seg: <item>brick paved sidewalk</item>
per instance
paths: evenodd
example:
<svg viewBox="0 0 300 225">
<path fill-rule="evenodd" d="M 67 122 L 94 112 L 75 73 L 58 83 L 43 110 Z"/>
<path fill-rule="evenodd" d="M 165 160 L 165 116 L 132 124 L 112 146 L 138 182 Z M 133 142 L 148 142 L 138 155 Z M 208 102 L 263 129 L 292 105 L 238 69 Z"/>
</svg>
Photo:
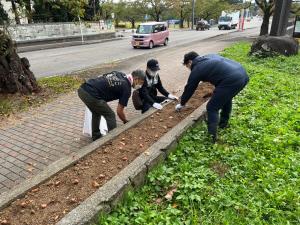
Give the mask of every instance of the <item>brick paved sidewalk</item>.
<svg viewBox="0 0 300 225">
<path fill-rule="evenodd" d="M 84 113 L 84 106 L 75 92 L 61 97 L 53 102 L 24 114 L 22 119 L 18 124 L 4 128 L 0 128 L 0 194 L 11 189 L 17 184 L 34 176 L 51 164 L 62 157 L 77 151 L 92 141 L 82 135 L 82 129 Z M 181 65 L 183 54 L 189 51 L 194 50 L 202 54 L 217 52 L 231 43 L 227 42 L 215 42 L 203 41 L 198 44 L 190 47 L 183 47 L 171 49 L 158 53 L 152 57 L 157 58 L 160 62 L 161 71 L 160 73 L 163 83 L 169 91 L 179 94 L 182 90 L 189 74 L 188 70 Z M 124 72 L 129 72 L 137 68 L 145 69 L 146 60 L 141 57 L 139 61 L 128 62 L 130 66 Z M 129 120 L 140 114 L 140 112 L 135 111 L 130 100 L 130 105 L 126 110 Z M 115 109 L 116 101 L 110 105 Z"/>
</svg>

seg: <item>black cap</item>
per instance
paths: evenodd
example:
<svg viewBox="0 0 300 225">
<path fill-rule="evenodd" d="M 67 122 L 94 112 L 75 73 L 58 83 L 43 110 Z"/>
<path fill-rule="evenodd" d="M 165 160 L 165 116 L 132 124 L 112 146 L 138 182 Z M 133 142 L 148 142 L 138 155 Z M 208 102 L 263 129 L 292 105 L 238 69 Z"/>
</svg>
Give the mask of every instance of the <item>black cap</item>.
<svg viewBox="0 0 300 225">
<path fill-rule="evenodd" d="M 156 71 L 160 70 L 159 64 L 157 60 L 153 59 L 152 59 L 148 61 L 147 64 L 147 68 L 148 68 L 152 71 Z"/>
<path fill-rule="evenodd" d="M 184 65 L 188 63 L 189 60 L 193 60 L 200 55 L 197 55 L 199 54 L 193 51 L 191 52 L 190 52 L 184 55 L 183 65 L 184 63 Z"/>
</svg>

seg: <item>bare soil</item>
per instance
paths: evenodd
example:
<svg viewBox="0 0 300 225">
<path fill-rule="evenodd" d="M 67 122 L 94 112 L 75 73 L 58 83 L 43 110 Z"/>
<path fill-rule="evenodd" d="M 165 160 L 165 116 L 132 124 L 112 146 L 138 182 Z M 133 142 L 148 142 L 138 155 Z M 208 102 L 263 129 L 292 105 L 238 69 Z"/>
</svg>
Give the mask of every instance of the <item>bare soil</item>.
<svg viewBox="0 0 300 225">
<path fill-rule="evenodd" d="M 98 149 L 71 167 L 55 176 L 51 179 L 27 193 L 24 197 L 13 202 L 6 208 L 0 211 L 0 225 L 52 225 L 56 223 L 66 214 L 76 207 L 130 163 L 137 157 L 144 152 L 166 133 L 180 122 L 206 101 L 212 94 L 213 88 L 210 84 L 205 83 L 200 85 L 197 91 L 189 102 L 189 107 L 179 113 L 174 111 L 175 102 L 168 105 L 161 111 L 153 114 L 132 128 L 121 134 L 113 140 L 108 142 Z"/>
</svg>

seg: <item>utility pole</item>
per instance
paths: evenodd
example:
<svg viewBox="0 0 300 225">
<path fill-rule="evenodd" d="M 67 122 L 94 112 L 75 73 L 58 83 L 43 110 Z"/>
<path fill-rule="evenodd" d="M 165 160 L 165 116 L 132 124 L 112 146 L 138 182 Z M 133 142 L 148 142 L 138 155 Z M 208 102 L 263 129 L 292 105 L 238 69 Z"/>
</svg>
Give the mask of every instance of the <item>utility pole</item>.
<svg viewBox="0 0 300 225">
<path fill-rule="evenodd" d="M 194 28 L 195 14 L 195 0 L 193 0 L 192 3 L 192 31 Z"/>
<path fill-rule="evenodd" d="M 275 3 L 275 10 L 272 23 L 270 34 L 272 36 L 283 36 L 286 34 L 286 30 L 287 28 L 289 15 L 291 6 L 292 0 L 276 0 Z"/>
</svg>

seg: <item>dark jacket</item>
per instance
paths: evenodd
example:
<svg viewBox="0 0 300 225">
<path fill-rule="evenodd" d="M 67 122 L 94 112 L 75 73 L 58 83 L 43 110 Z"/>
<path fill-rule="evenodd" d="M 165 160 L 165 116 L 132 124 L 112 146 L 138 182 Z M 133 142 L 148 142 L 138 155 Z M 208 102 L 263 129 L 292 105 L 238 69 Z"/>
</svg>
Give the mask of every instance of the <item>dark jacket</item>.
<svg viewBox="0 0 300 225">
<path fill-rule="evenodd" d="M 143 102 L 147 102 L 151 104 L 151 105 L 155 103 L 156 101 L 153 99 L 157 96 L 158 92 L 158 91 L 163 95 L 168 98 L 169 92 L 165 90 L 160 79 L 159 75 L 157 75 L 154 77 L 150 76 L 146 70 L 146 74 L 145 81 L 141 89 L 140 90 L 140 96 Z"/>
<path fill-rule="evenodd" d="M 235 85 L 235 83 L 243 79 L 247 79 L 248 76 L 244 68 L 239 63 L 215 54 L 209 54 L 211 55 L 199 56 L 193 60 L 191 71 L 188 81 L 185 87 L 184 92 L 181 98 L 181 104 L 185 105 L 194 93 L 197 88 L 200 81 L 206 82 L 210 82 L 212 84 L 216 87 L 229 87 Z"/>
</svg>

